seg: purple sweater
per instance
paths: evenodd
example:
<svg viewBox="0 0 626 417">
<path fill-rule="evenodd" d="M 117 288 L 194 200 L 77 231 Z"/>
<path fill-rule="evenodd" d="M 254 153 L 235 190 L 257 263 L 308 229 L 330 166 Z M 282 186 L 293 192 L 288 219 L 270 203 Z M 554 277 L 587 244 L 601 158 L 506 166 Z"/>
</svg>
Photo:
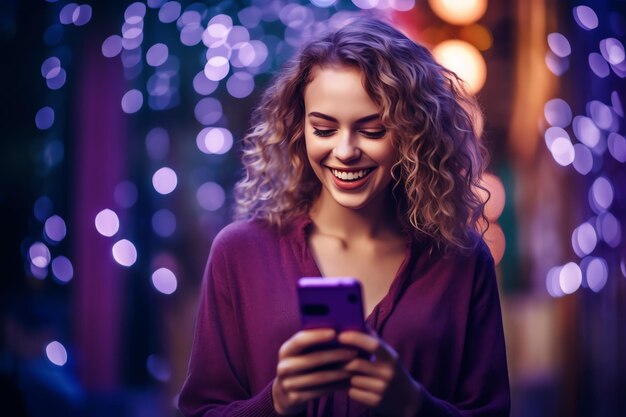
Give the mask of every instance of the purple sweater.
<svg viewBox="0 0 626 417">
<path fill-rule="evenodd" d="M 304 276 L 322 276 L 306 243 L 311 220 L 305 217 L 281 233 L 259 221 L 233 223 L 222 230 L 214 241 L 204 276 L 188 375 L 180 394 L 179 407 L 185 416 L 277 416 L 272 404 L 271 385 L 275 376 L 279 347 L 300 328 L 296 286 L 297 279 Z M 420 243 L 414 241 L 407 244 L 407 254 L 387 294 L 367 318 L 368 325 L 398 353 L 401 361 L 413 378 L 425 387 L 425 398 L 419 416 L 508 416 L 510 405 L 509 386 L 499 298 L 492 257 L 483 242 L 472 256 L 445 256 L 435 251 L 431 253 Z M 331 395 L 310 402 L 306 413 L 308 417 L 376 415 L 373 411 L 347 397 L 346 391 L 337 391 Z"/>
</svg>

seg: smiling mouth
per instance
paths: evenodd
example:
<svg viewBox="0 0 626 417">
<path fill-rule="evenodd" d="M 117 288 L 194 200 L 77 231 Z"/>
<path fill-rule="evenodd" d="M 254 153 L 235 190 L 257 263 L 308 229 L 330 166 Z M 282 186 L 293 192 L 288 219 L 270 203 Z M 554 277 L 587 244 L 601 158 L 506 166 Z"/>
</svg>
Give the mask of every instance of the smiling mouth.
<svg viewBox="0 0 626 417">
<path fill-rule="evenodd" d="M 329 169 L 337 179 L 344 181 L 356 181 L 361 179 L 369 175 L 374 169 L 372 168 L 368 168 L 355 171 L 343 171 L 336 169 Z"/>
</svg>

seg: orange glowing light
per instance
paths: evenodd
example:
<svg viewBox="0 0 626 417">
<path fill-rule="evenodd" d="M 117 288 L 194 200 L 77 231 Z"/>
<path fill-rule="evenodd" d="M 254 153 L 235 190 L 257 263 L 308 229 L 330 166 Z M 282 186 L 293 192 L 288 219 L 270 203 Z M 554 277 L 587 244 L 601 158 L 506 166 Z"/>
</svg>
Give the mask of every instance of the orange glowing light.
<svg viewBox="0 0 626 417">
<path fill-rule="evenodd" d="M 459 40 L 447 40 L 437 45 L 432 51 L 435 58 L 440 64 L 457 74 L 462 80 L 466 82 L 469 92 L 475 94 L 482 88 L 486 80 L 486 63 L 479 51 L 473 46 L 467 42 Z"/>
<path fill-rule="evenodd" d="M 487 7 L 487 0 L 429 0 L 429 4 L 434 13 L 446 22 L 457 25 L 467 25 L 475 22 L 485 14 Z"/>
</svg>

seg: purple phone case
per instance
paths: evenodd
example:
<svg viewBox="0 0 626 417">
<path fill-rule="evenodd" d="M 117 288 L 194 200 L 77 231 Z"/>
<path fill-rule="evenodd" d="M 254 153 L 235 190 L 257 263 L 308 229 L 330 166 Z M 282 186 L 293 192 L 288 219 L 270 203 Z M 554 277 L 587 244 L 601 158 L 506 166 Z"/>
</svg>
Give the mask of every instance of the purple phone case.
<svg viewBox="0 0 626 417">
<path fill-rule="evenodd" d="M 355 278 L 321 277 L 303 277 L 298 282 L 298 292 L 301 314 L 302 329 L 325 328 L 332 328 L 339 332 L 346 330 L 354 330 L 365 331 L 361 285 Z"/>
</svg>

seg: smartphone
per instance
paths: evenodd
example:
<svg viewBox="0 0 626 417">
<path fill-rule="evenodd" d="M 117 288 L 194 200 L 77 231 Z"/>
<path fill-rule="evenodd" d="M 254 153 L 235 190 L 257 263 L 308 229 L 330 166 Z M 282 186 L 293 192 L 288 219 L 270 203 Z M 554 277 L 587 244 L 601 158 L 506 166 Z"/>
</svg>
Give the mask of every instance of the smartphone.
<svg viewBox="0 0 626 417">
<path fill-rule="evenodd" d="M 332 328 L 339 332 L 347 330 L 365 331 L 364 314 L 361 285 L 357 279 L 349 277 L 304 277 L 298 280 L 298 294 L 300 305 L 302 329 Z"/>
</svg>

